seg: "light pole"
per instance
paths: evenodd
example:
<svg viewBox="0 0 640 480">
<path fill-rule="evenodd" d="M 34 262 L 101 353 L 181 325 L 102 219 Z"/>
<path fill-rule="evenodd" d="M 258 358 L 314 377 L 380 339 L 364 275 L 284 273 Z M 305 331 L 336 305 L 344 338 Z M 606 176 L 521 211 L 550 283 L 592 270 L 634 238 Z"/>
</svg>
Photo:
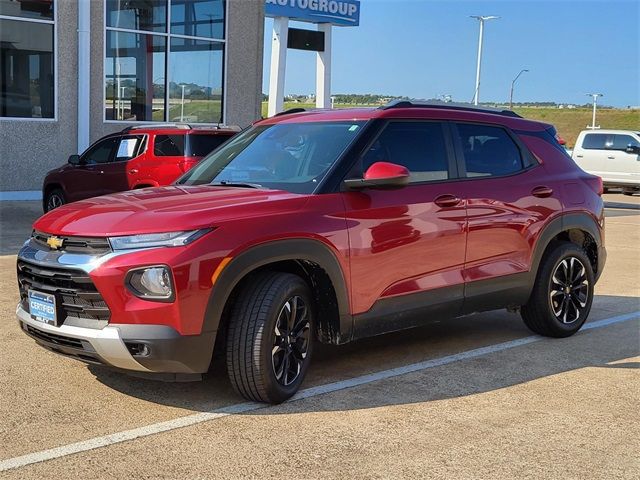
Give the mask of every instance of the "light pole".
<svg viewBox="0 0 640 480">
<path fill-rule="evenodd" d="M 476 80 L 474 98 L 474 104 L 478 105 L 479 101 L 480 83 L 481 66 L 482 52 L 483 40 L 484 22 L 488 20 L 496 19 L 501 18 L 498 16 L 469 16 L 472 18 L 479 20 L 480 24 L 479 36 L 478 49 L 477 61 Z"/>
<path fill-rule="evenodd" d="M 587 96 L 591 96 L 593 99 L 593 109 L 592 120 L 592 124 L 590 127 L 588 124 L 586 128 L 591 129 L 599 129 L 600 127 L 601 126 L 596 126 L 596 114 L 597 102 L 597 98 L 603 96 L 603 94 L 601 93 L 588 93 Z"/>
<path fill-rule="evenodd" d="M 513 108 L 513 95 L 515 82 L 516 82 L 522 73 L 529 72 L 529 70 L 527 69 L 522 69 L 514 79 L 512 80 L 511 85 L 510 94 L 509 109 L 512 110 Z"/>
<path fill-rule="evenodd" d="M 183 84 L 181 84 L 181 109 L 180 122 L 183 122 L 184 110 L 184 95 L 185 85 Z"/>
</svg>

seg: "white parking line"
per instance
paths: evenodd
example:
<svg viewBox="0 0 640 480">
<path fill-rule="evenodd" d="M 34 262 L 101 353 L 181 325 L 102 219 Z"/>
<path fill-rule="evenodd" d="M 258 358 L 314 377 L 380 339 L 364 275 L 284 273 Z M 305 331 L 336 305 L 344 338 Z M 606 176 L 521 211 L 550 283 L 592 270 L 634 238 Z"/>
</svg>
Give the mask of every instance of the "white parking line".
<svg viewBox="0 0 640 480">
<path fill-rule="evenodd" d="M 246 402 L 206 412 L 198 413 L 174 419 L 66 445 L 0 461 L 0 472 L 22 467 L 37 463 L 128 441 L 209 421 L 235 414 L 250 412 L 270 407 L 266 404 Z M 540 341 L 545 338 L 534 335 L 514 340 L 408 365 L 302 390 L 289 400 L 290 402 L 338 391 L 406 374 L 474 358 Z M 640 311 L 630 313 L 588 323 L 581 330 L 597 329 L 640 317 Z"/>
</svg>

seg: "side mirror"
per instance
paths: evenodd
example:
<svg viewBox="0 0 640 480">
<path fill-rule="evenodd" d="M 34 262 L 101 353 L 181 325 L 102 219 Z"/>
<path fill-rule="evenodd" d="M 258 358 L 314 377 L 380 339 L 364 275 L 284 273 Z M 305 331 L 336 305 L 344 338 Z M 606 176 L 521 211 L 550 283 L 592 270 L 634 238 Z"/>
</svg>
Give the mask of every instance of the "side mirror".
<svg viewBox="0 0 640 480">
<path fill-rule="evenodd" d="M 348 179 L 343 182 L 344 186 L 350 189 L 355 189 L 375 187 L 401 187 L 407 185 L 410 179 L 410 172 L 406 167 L 388 162 L 376 162 L 369 167 L 365 173 L 363 179 Z"/>
<path fill-rule="evenodd" d="M 80 163 L 80 159 L 79 155 L 75 154 L 71 155 L 70 155 L 68 159 L 68 163 L 72 165 L 79 165 Z"/>
<path fill-rule="evenodd" d="M 635 154 L 640 154 L 640 147 L 636 146 L 628 145 L 625 150 L 626 153 Z"/>
</svg>

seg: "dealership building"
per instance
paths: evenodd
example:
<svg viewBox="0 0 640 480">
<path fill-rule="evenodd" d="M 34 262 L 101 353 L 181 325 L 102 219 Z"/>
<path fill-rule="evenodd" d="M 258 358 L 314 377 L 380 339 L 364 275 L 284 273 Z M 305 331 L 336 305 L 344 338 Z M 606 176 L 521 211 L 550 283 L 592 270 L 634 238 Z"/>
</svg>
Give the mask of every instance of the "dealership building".
<svg viewBox="0 0 640 480">
<path fill-rule="evenodd" d="M 65 162 L 69 155 L 80 152 L 102 136 L 136 124 L 180 121 L 196 124 L 222 124 L 246 126 L 261 116 L 265 1 L 256 0 L 0 0 L 0 181 L 0 199 L 39 199 L 42 178 L 47 171 Z"/>
</svg>

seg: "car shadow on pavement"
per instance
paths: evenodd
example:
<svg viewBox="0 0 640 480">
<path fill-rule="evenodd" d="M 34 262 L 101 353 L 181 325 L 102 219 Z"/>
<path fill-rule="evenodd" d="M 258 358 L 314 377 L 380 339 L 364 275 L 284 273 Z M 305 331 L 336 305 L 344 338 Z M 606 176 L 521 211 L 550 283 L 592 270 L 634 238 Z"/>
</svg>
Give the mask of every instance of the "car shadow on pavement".
<svg viewBox="0 0 640 480">
<path fill-rule="evenodd" d="M 468 360 L 459 361 L 417 372 L 358 387 L 351 395 L 341 395 L 338 403 L 335 396 L 322 395 L 304 401 L 288 402 L 280 406 L 256 411 L 252 414 L 268 414 L 372 408 L 388 405 L 417 403 L 471 395 L 504 388 L 573 370 L 589 367 L 616 368 L 638 368 L 638 362 L 611 363 L 639 355 L 640 331 L 637 327 L 619 330 L 633 321 L 613 326 L 581 332 L 567 339 L 547 339 Z M 317 386 L 499 343 L 531 336 L 518 315 L 495 311 L 441 322 L 436 321 L 416 329 L 384 335 L 339 346 L 318 345 L 308 374 L 302 388 Z M 243 402 L 242 398 L 234 392 L 227 377 L 224 358 L 216 357 L 209 372 L 201 382 L 170 383 L 138 378 L 97 366 L 87 367 L 101 383 L 124 394 L 154 403 L 194 411 L 208 411 Z M 599 317 L 618 315 L 627 311 L 638 311 L 638 298 L 597 295 L 594 305 L 620 305 L 616 311 L 601 312 Z"/>
</svg>

